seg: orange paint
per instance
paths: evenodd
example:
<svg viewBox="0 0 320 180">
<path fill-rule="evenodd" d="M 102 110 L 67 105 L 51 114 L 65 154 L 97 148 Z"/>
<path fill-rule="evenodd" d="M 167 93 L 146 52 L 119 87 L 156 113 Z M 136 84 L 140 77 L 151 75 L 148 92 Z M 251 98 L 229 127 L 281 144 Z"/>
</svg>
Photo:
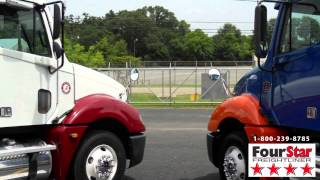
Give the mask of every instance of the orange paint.
<svg viewBox="0 0 320 180">
<path fill-rule="evenodd" d="M 213 112 L 207 129 L 211 132 L 217 132 L 220 125 L 224 120 L 228 119 L 232 119 L 237 120 L 244 125 L 244 129 L 250 143 L 259 143 L 254 141 L 254 136 L 258 137 L 267 136 L 271 136 L 275 137 L 280 136 L 285 136 L 288 134 L 286 130 L 281 128 L 276 127 L 272 127 L 269 123 L 268 119 L 260 113 L 260 104 L 257 98 L 250 94 L 243 94 L 243 95 L 231 98 L 227 100 L 217 107 L 215 111 Z M 277 180 L 280 178 L 258 178 L 261 180 Z M 262 143 L 268 143 L 267 141 Z M 273 141 L 269 143 L 274 143 Z"/>
<path fill-rule="evenodd" d="M 264 136 L 282 136 L 287 135 L 287 131 L 281 128 L 271 127 L 267 118 L 263 116 L 260 112 L 260 104 L 258 99 L 250 94 L 243 94 L 243 95 L 231 98 L 227 100 L 217 107 L 213 113 L 208 126 L 208 130 L 211 132 L 216 132 L 219 126 L 224 120 L 229 119 L 237 119 L 240 123 L 244 124 L 246 133 L 250 143 L 254 143 L 253 138 L 254 135 L 259 137 Z"/>
<path fill-rule="evenodd" d="M 268 120 L 259 112 L 260 106 L 259 100 L 250 94 L 243 94 L 243 95 L 231 98 L 227 100 L 217 107 L 215 111 L 213 113 L 208 126 L 208 130 L 212 132 L 216 131 L 223 120 L 232 118 L 238 120 L 243 124 L 250 126 L 268 126 L 269 124 Z"/>
<path fill-rule="evenodd" d="M 245 131 L 249 141 L 249 143 L 280 143 L 282 142 L 277 142 L 277 136 L 284 136 L 288 135 L 287 131 L 281 128 L 273 127 L 245 127 Z M 258 137 L 262 137 L 262 136 L 266 137 L 267 136 L 271 136 L 275 138 L 274 141 L 268 142 L 269 141 L 259 142 L 255 142 L 253 137 L 255 136 Z"/>
</svg>

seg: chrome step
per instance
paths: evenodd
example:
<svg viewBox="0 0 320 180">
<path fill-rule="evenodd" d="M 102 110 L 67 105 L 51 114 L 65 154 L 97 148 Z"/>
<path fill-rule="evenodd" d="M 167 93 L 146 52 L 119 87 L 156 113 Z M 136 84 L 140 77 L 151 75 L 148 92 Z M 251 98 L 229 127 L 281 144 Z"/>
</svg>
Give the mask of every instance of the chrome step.
<svg viewBox="0 0 320 180">
<path fill-rule="evenodd" d="M 40 152 L 43 152 L 55 150 L 57 149 L 56 145 L 47 145 L 43 146 L 38 146 L 26 147 L 16 148 L 10 149 L 0 150 L 0 158 L 11 156 L 14 156 L 24 154 L 28 154 Z"/>
</svg>

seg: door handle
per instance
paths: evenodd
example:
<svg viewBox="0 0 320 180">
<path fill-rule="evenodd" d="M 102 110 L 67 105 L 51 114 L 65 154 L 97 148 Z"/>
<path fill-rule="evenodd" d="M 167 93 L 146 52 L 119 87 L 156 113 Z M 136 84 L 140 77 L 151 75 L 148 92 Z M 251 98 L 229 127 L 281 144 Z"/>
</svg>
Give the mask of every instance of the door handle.
<svg viewBox="0 0 320 180">
<path fill-rule="evenodd" d="M 281 65 L 288 63 L 289 61 L 286 57 L 282 57 L 280 58 L 279 58 L 276 64 Z"/>
<path fill-rule="evenodd" d="M 287 56 L 284 56 L 279 58 L 276 64 L 280 65 L 284 65 L 290 62 L 292 62 L 303 59 L 309 55 L 306 53 L 304 53 L 297 56 L 288 58 L 290 57 Z"/>
</svg>

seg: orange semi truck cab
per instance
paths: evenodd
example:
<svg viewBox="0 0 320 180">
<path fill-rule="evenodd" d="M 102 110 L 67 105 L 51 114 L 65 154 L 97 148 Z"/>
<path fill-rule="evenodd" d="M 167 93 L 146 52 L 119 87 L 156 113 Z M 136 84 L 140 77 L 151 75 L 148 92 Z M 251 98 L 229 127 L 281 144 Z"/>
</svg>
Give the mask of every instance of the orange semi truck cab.
<svg viewBox="0 0 320 180">
<path fill-rule="evenodd" d="M 221 179 L 235 180 L 238 179 L 248 179 L 248 169 L 247 165 L 248 147 L 248 143 L 252 143 L 256 141 L 256 137 L 279 136 L 303 136 L 312 137 L 309 142 L 318 143 L 320 139 L 320 116 L 318 112 L 320 105 L 320 12 L 320 1 L 310 0 L 271 0 L 276 3 L 275 8 L 278 12 L 278 16 L 276 20 L 271 42 L 267 42 L 267 8 L 263 5 L 264 1 L 259 2 L 256 8 L 254 37 L 255 47 L 255 53 L 258 58 L 258 66 L 245 75 L 236 85 L 234 89 L 234 96 L 225 101 L 215 109 L 209 122 L 208 128 L 207 143 L 209 158 L 214 165 L 219 168 Z M 260 58 L 266 58 L 265 64 L 260 62 Z"/>
</svg>

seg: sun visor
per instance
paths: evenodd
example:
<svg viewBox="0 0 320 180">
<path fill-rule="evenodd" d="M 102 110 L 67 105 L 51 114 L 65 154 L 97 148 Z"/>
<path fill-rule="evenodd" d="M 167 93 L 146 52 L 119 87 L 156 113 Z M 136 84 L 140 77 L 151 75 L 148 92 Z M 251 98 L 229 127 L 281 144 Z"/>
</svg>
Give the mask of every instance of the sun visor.
<svg viewBox="0 0 320 180">
<path fill-rule="evenodd" d="M 0 5 L 6 5 L 13 8 L 20 9 L 24 9 L 29 10 L 27 9 L 32 9 L 34 8 L 34 4 L 32 3 L 20 1 L 14 0 L 0 0 Z"/>
</svg>

